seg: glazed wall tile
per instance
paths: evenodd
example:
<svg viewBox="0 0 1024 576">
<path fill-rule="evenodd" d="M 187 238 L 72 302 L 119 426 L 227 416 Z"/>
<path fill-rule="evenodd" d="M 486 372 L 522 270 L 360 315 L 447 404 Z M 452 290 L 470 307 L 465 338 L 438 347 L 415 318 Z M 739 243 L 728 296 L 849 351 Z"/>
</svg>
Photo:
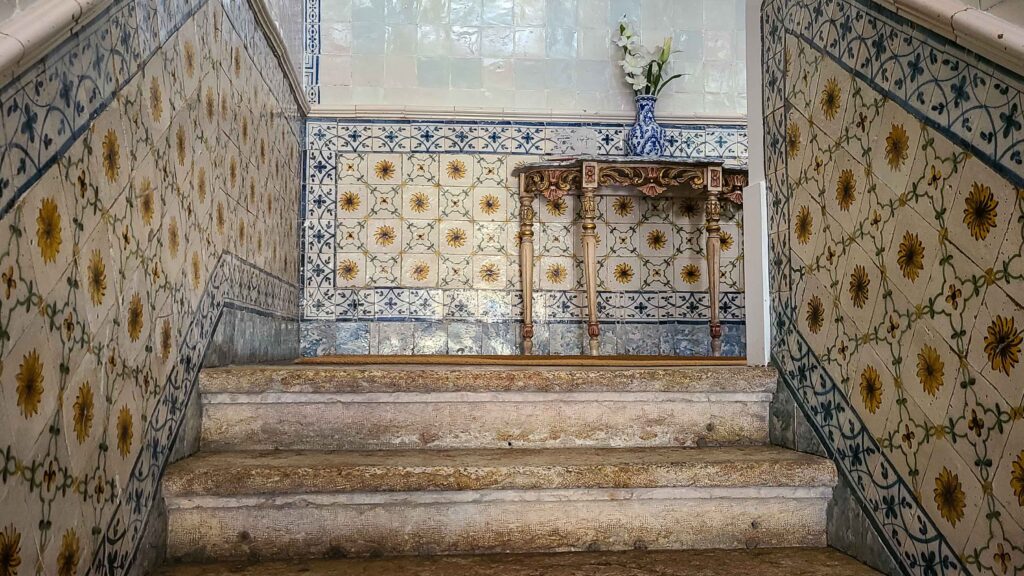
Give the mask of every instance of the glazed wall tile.
<svg viewBox="0 0 1024 576">
<path fill-rule="evenodd" d="M 517 180 L 510 175 L 517 165 L 534 159 L 539 140 L 547 151 L 565 153 L 582 149 L 593 153 L 616 147 L 626 127 L 622 125 L 596 125 L 441 122 L 357 122 L 310 119 L 305 127 L 307 184 L 304 188 L 303 253 L 304 320 L 318 322 L 433 320 L 449 327 L 454 342 L 444 346 L 435 343 L 446 331 L 423 333 L 426 341 L 386 339 L 385 351 L 506 350 L 518 354 L 518 321 L 522 313 L 519 271 L 519 236 Z M 609 345 L 611 350 L 641 350 L 640 344 L 620 345 L 618 322 L 706 323 L 708 302 L 696 295 L 707 290 L 704 255 L 703 205 L 698 197 L 646 199 L 610 191 L 598 199 L 599 288 L 602 292 L 601 321 L 609 323 Z M 581 233 L 578 199 L 569 196 L 556 202 L 536 200 L 534 287 L 542 290 L 534 309 L 540 327 L 549 319 L 576 324 L 584 318 Z M 735 127 L 669 127 L 674 155 L 691 158 L 712 157 L 742 159 L 746 151 L 745 132 Z M 724 296 L 718 306 L 728 321 L 742 326 L 742 227 L 736 207 L 727 204 L 722 233 Z M 338 302 L 354 290 L 377 290 L 376 309 L 368 318 L 351 305 L 330 306 L 332 289 Z M 564 329 L 546 329 L 535 337 L 545 349 L 580 353 L 583 340 L 546 342 L 547 337 L 563 338 Z M 430 290 L 442 307 L 424 315 L 411 304 L 422 290 Z M 323 339 L 315 330 L 303 351 L 314 354 L 336 348 L 315 344 Z M 470 330 L 472 323 L 507 323 L 513 328 Z M 542 295 L 561 292 L 571 298 L 550 300 Z M 706 339 L 706 333 L 692 332 L 694 338 Z M 463 342 L 470 333 L 476 346 Z M 663 354 L 660 346 L 643 348 Z"/>
<path fill-rule="evenodd" d="M 615 63 L 621 55 L 612 42 L 620 18 L 627 17 L 652 47 L 668 36 L 675 41 L 674 71 L 688 74 L 663 93 L 660 109 L 664 114 L 726 116 L 745 114 L 744 2 L 740 1 L 713 2 L 700 0 L 677 6 L 654 0 L 635 2 L 580 1 L 547 3 L 534 0 L 500 0 L 494 3 L 425 1 L 417 4 L 329 2 L 304 0 L 303 81 L 310 104 L 327 108 L 362 106 L 489 108 L 500 114 L 502 110 L 555 110 L 565 112 L 584 110 L 614 115 L 633 111 L 632 95 Z M 497 151 L 504 143 L 479 139 L 472 149 Z M 293 9 L 278 10 L 275 2 L 271 11 L 283 12 L 290 30 Z M 583 130 L 600 139 L 600 131 Z"/>
<path fill-rule="evenodd" d="M 7 539 L 21 537 L 21 567 L 57 574 L 59 556 L 73 561 L 73 573 L 125 573 L 131 567 L 145 524 L 207 348 L 229 331 L 244 339 L 252 323 L 236 322 L 237 310 L 275 324 L 279 350 L 297 349 L 298 234 L 300 146 L 296 121 L 298 109 L 280 67 L 246 2 L 169 3 L 117 1 L 1 90 L 0 217 L 3 221 L 0 257 L 0 358 L 4 367 L 1 388 L 7 470 L 46 469 L 48 480 L 20 473 L 7 475 L 0 490 L 0 516 L 13 522 L 3 528 Z M 331 271 L 333 251 L 308 254 Z M 321 210 L 306 213 L 333 222 L 335 214 Z M 239 357 L 256 348 L 238 345 Z M 218 324 L 226 308 L 232 320 Z"/>
<path fill-rule="evenodd" d="M 1022 410 L 1018 378 L 1021 331 L 1018 255 L 1021 249 L 1020 190 L 1024 184 L 1014 150 L 1022 137 L 1016 77 L 872 3 L 848 0 L 817 4 L 776 0 L 763 8 L 766 127 L 773 323 L 776 327 L 772 353 L 793 396 L 851 483 L 866 513 L 881 527 L 880 536 L 905 571 L 912 574 L 1017 574 L 1023 570 L 1021 545 L 1009 542 L 1020 533 L 1019 446 L 1013 439 Z"/>
</svg>

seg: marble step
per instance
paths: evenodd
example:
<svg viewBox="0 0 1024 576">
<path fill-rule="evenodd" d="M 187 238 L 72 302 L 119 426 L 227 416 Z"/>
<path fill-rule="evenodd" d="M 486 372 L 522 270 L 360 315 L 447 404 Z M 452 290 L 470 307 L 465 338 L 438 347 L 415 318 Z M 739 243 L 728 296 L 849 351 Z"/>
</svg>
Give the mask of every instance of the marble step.
<svg viewBox="0 0 1024 576">
<path fill-rule="evenodd" d="M 272 449 L 369 450 L 423 448 L 439 449 L 518 447 L 536 448 L 730 445 L 767 443 L 769 405 L 777 378 L 771 369 L 740 367 L 648 368 L 549 368 L 430 366 L 270 366 L 205 369 L 200 376 L 203 410 L 202 447 L 209 450 Z"/>
<path fill-rule="evenodd" d="M 503 554 L 468 556 L 403 557 L 391 558 L 298 560 L 258 563 L 192 564 L 167 565 L 157 570 L 154 576 L 293 576 L 300 573 L 306 576 L 685 576 L 734 576 L 738 575 L 781 576 L 880 576 L 878 572 L 831 548 L 764 548 L 747 550 L 629 551 L 556 554 Z"/>
<path fill-rule="evenodd" d="M 162 482 L 168 521 L 168 558 L 193 562 L 229 560 L 515 552 L 520 553 L 644 549 L 748 548 L 825 545 L 826 506 L 837 477 L 831 461 L 765 445 L 761 447 L 520 450 L 422 450 L 367 452 L 232 452 L 199 454 L 170 466 Z"/>
</svg>

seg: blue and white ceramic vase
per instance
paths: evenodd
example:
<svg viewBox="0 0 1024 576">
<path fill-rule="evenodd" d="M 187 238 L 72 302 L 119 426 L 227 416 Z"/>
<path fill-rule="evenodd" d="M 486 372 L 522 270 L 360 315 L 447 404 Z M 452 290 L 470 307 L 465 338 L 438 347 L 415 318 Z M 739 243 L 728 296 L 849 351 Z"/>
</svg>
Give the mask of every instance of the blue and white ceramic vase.
<svg viewBox="0 0 1024 576">
<path fill-rule="evenodd" d="M 665 149 L 665 130 L 655 121 L 655 107 L 658 97 L 649 95 L 642 95 L 635 98 L 637 112 L 635 124 L 629 130 L 626 136 L 626 151 L 629 156 L 652 157 L 663 156 Z"/>
</svg>

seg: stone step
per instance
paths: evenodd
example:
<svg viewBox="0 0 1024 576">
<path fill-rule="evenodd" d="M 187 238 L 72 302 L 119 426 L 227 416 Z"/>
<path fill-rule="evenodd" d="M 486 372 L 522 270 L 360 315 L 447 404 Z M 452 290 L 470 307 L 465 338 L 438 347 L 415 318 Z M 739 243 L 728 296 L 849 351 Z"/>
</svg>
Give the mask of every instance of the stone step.
<svg viewBox="0 0 1024 576">
<path fill-rule="evenodd" d="M 692 449 L 631 449 L 396 451 L 369 453 L 305 452 L 283 453 L 244 452 L 200 454 L 169 467 L 163 485 L 168 517 L 168 557 L 177 561 L 206 561 L 316 557 L 615 550 L 824 546 L 826 507 L 837 475 L 830 461 L 773 447 L 729 448 Z"/>
<path fill-rule="evenodd" d="M 774 576 L 880 576 L 878 572 L 831 548 L 767 548 L 746 550 L 629 551 L 561 554 L 535 554 L 417 557 L 358 559 L 302 560 L 261 563 L 195 564 L 169 565 L 157 570 L 156 576 L 292 576 L 296 574 L 307 576 L 643 576 L 732 576 L 741 575 Z"/>
<path fill-rule="evenodd" d="M 336 393 L 435 392 L 603 392 L 693 392 L 774 393 L 778 374 L 772 368 L 737 366 L 703 366 L 663 368 L 547 367 L 436 365 L 318 365 L 284 364 L 221 367 L 203 369 L 199 378 L 201 392 L 208 394 L 255 394 L 271 392 Z"/>
<path fill-rule="evenodd" d="M 362 450 L 425 448 L 435 449 L 521 447 L 537 448 L 730 445 L 767 443 L 769 405 L 777 377 L 771 369 L 740 367 L 646 368 L 546 368 L 438 366 L 275 366 L 205 369 L 199 378 L 203 402 L 202 447 L 209 450 L 274 449 Z"/>
<path fill-rule="evenodd" d="M 773 446 L 753 447 L 586 449 L 511 450 L 507 449 L 463 450 L 324 451 L 268 451 L 202 452 L 169 466 L 162 482 L 165 498 L 278 494 L 315 494 L 345 492 L 375 492 L 597 488 L 728 487 L 778 486 L 797 487 L 832 486 L 836 480 L 834 465 L 829 460 Z"/>
</svg>

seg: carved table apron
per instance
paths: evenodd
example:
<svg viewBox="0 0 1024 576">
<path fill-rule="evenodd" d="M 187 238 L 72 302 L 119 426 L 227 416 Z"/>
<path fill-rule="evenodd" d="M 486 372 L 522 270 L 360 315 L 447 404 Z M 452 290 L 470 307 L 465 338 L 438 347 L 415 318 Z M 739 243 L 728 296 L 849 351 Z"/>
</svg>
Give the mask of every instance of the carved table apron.
<svg viewBox="0 0 1024 576">
<path fill-rule="evenodd" d="M 720 242 L 721 199 L 740 204 L 742 200 L 741 191 L 746 182 L 746 172 L 739 167 L 727 166 L 722 161 L 690 161 L 613 157 L 578 157 L 573 158 L 544 160 L 519 166 L 512 172 L 519 180 L 520 218 L 520 269 L 523 293 L 523 355 L 532 354 L 533 316 L 534 207 L 532 202 L 538 194 L 552 201 L 569 194 L 577 194 L 581 197 L 582 235 L 588 318 L 589 351 L 591 355 L 598 355 L 600 328 L 597 317 L 597 276 L 596 191 L 603 186 L 622 186 L 635 189 L 650 198 L 660 195 L 670 188 L 687 186 L 705 192 L 706 260 L 709 286 L 711 354 L 720 356 L 722 330 L 719 318 Z M 724 190 L 724 180 L 728 180 L 728 190 Z"/>
</svg>

